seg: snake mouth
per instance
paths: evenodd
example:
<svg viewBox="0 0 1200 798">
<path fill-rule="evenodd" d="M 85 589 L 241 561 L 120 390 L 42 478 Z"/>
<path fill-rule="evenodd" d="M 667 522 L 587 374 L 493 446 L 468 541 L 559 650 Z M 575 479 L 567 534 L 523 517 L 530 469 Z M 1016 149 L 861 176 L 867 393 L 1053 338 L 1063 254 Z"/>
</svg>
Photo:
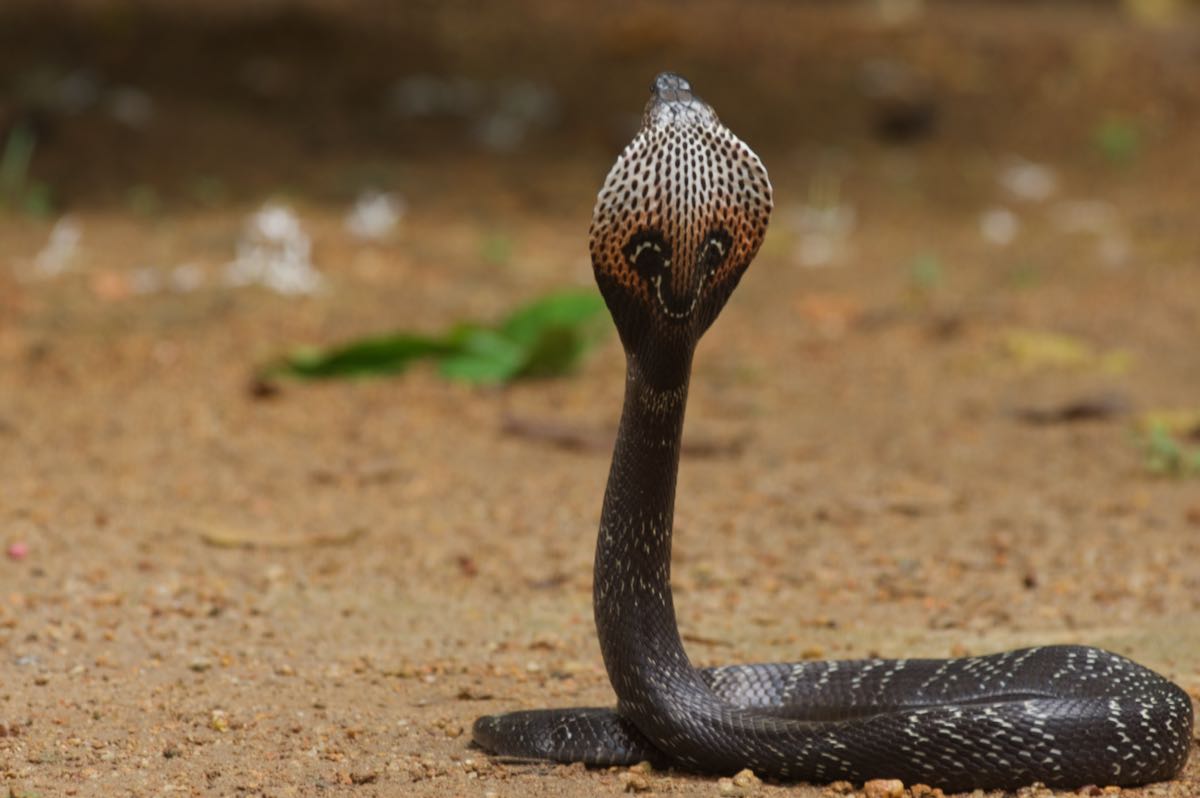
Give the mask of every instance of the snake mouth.
<svg viewBox="0 0 1200 798">
<path fill-rule="evenodd" d="M 669 318 L 676 321 L 683 321 L 690 317 L 697 305 L 703 290 L 708 274 L 702 274 L 698 284 L 692 294 L 691 300 L 683 310 L 677 309 L 679 305 L 677 300 L 670 301 L 664 296 L 663 287 L 663 274 L 655 275 L 652 282 L 655 288 L 656 298 L 663 313 Z"/>
</svg>

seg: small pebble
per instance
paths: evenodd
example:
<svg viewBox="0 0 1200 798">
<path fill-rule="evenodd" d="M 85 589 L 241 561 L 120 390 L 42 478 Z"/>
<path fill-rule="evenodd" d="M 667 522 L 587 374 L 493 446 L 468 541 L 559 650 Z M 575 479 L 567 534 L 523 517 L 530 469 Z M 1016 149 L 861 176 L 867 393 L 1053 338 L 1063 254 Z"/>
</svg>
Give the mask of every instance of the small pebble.
<svg viewBox="0 0 1200 798">
<path fill-rule="evenodd" d="M 895 779 L 877 779 L 865 782 L 863 790 L 864 798 L 904 798 L 905 788 L 902 781 Z"/>
<path fill-rule="evenodd" d="M 743 790 L 743 794 L 747 794 L 761 786 L 762 782 L 751 769 L 743 769 L 732 777 L 733 785 Z"/>
<path fill-rule="evenodd" d="M 6 549 L 6 554 L 8 558 L 14 561 L 19 561 L 25 559 L 29 553 L 29 547 L 27 543 L 23 541 L 17 541 L 8 545 Z"/>
<path fill-rule="evenodd" d="M 623 786 L 623 791 L 637 793 L 650 791 L 651 787 L 650 782 L 643 774 L 631 771 L 628 771 L 621 774 L 619 778 Z"/>
<path fill-rule="evenodd" d="M 731 778 L 722 778 L 718 780 L 718 793 L 723 796 L 749 796 L 756 792 L 762 784 L 761 780 L 749 769 L 744 769 L 736 774 Z"/>
<path fill-rule="evenodd" d="M 941 788 L 935 788 L 923 783 L 913 784 L 909 789 L 912 798 L 944 798 L 944 793 Z"/>
<path fill-rule="evenodd" d="M 1045 798 L 1052 795 L 1052 791 L 1043 784 L 1039 782 L 1019 788 L 1016 793 L 1016 798 Z"/>
</svg>

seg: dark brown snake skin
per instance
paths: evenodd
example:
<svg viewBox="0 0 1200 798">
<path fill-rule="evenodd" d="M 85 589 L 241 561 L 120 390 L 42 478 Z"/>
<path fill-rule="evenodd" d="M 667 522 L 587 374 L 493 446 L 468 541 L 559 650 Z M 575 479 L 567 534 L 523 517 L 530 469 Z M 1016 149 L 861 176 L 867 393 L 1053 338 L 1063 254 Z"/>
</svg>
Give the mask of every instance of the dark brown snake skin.
<svg viewBox="0 0 1200 798">
<path fill-rule="evenodd" d="M 749 767 L 762 777 L 817 782 L 893 778 L 950 789 L 1013 788 L 1036 781 L 1063 788 L 1090 784 L 1134 785 L 1172 778 L 1187 760 L 1193 721 L 1192 703 L 1182 689 L 1157 674 L 1116 654 L 1084 646 L 1052 646 L 950 660 L 874 660 L 774 663 L 694 669 L 678 634 L 670 584 L 672 521 L 681 434 L 694 346 L 722 308 L 763 241 L 772 205 L 772 191 L 765 169 L 755 154 L 729 131 L 682 77 L 668 73 L 657 76 L 639 133 L 618 159 L 600 192 L 591 228 L 591 253 L 597 281 L 617 325 L 627 356 L 626 396 L 602 512 L 595 562 L 594 612 L 603 655 L 618 707 L 526 711 L 479 718 L 474 727 L 475 744 L 500 756 L 602 765 L 651 762 L 690 770 L 727 774 Z"/>
</svg>

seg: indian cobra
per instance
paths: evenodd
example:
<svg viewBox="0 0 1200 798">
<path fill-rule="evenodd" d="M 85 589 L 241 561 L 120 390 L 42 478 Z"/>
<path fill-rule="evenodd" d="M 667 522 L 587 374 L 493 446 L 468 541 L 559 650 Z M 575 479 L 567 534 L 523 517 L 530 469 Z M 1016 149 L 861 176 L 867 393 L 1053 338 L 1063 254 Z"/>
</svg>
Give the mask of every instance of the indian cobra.
<svg viewBox="0 0 1200 798">
<path fill-rule="evenodd" d="M 502 757 L 607 765 L 651 763 L 701 772 L 731 773 L 748 767 L 761 777 L 818 782 L 895 778 L 950 790 L 1012 788 L 1035 782 L 1064 788 L 1089 784 L 1136 785 L 1174 777 L 1187 760 L 1193 721 L 1191 700 L 1179 686 L 1128 659 L 1093 647 L 1049 646 L 960 659 L 880 659 L 753 664 L 697 669 L 689 661 L 678 632 L 670 583 L 673 512 L 682 427 L 694 347 L 728 299 L 763 240 L 772 206 L 772 188 L 762 162 L 676 74 L 664 73 L 655 78 L 639 132 L 617 160 L 599 193 L 590 232 L 590 250 L 596 278 L 628 357 L 625 397 L 600 523 L 594 573 L 594 615 L 604 660 L 618 707 L 522 711 L 479 718 L 473 727 L 475 744 Z"/>
</svg>

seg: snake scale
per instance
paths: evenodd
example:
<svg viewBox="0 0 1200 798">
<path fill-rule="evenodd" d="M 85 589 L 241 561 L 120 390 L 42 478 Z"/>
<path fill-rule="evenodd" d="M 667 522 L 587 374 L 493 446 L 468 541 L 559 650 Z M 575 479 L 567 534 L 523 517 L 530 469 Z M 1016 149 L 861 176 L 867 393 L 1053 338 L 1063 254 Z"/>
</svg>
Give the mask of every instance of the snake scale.
<svg viewBox="0 0 1200 798">
<path fill-rule="evenodd" d="M 603 505 L 594 568 L 594 615 L 604 661 L 617 698 L 617 707 L 521 711 L 477 719 L 474 743 L 499 756 L 601 765 L 632 764 L 642 760 L 690 771 L 730 774 L 746 767 L 767 778 L 821 782 L 894 778 L 948 789 L 1012 788 L 1035 782 L 1064 788 L 1089 784 L 1134 785 L 1168 779 L 1179 773 L 1188 757 L 1194 713 L 1188 695 L 1171 681 L 1119 655 L 1086 646 L 1049 646 L 967 658 L 830 661 L 753 664 L 697 669 L 689 661 L 678 632 L 670 584 L 672 526 L 681 434 L 694 348 L 727 301 L 763 241 L 772 206 L 772 189 L 763 163 L 676 74 L 664 73 L 655 78 L 640 130 L 613 166 L 598 197 L 590 232 L 590 251 L 597 282 L 617 326 L 628 359 L 625 398 Z"/>
</svg>

